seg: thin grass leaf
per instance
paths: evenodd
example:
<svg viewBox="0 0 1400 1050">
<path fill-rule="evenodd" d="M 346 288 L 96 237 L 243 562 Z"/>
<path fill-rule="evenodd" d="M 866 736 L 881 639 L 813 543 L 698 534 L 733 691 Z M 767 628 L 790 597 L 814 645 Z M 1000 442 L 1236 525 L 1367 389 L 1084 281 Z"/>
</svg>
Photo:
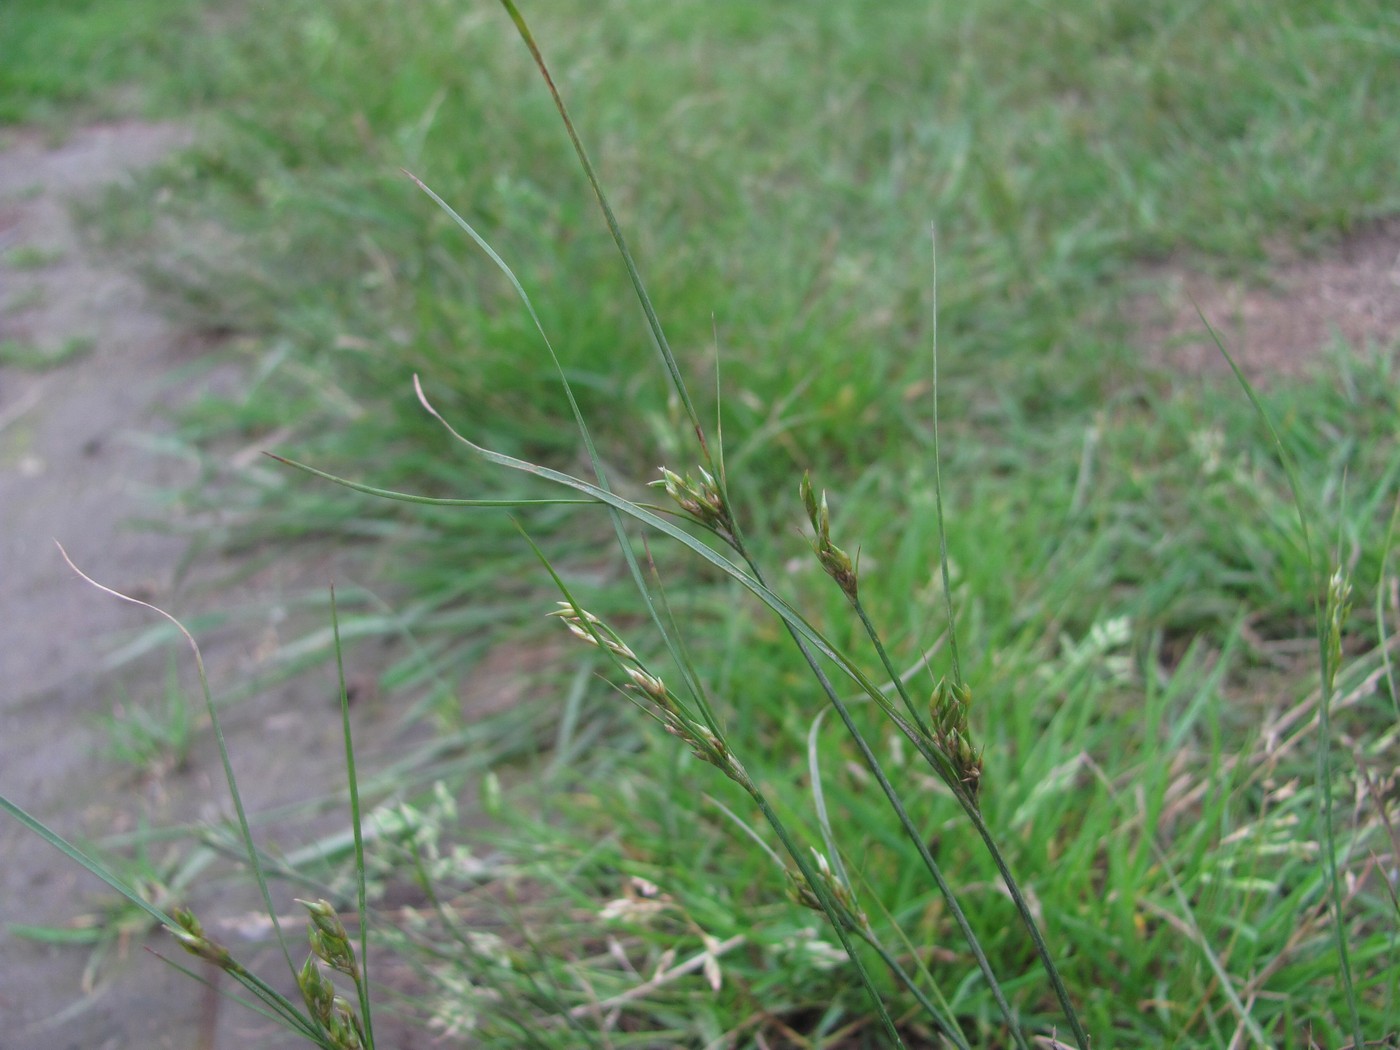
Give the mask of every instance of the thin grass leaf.
<svg viewBox="0 0 1400 1050">
<path fill-rule="evenodd" d="M 106 884 L 127 900 L 163 926 L 176 927 L 177 923 L 172 917 L 140 896 L 125 882 L 97 859 L 90 856 L 4 795 L 0 795 L 0 808 L 11 815 L 30 831 L 64 854 L 73 861 Z"/>
<path fill-rule="evenodd" d="M 254 995 L 255 999 L 245 998 L 210 980 L 198 972 L 159 952 L 148 948 L 149 953 L 184 976 L 216 992 L 223 998 L 267 1019 L 281 1024 L 305 1039 L 323 1047 L 329 1046 L 317 1032 L 311 1019 L 301 1014 L 292 1002 L 247 971 L 230 973 L 231 977 Z"/>
<path fill-rule="evenodd" d="M 817 823 L 827 855 L 830 859 L 838 879 L 847 886 L 851 885 L 849 876 L 845 869 L 832 827 L 826 802 L 818 750 L 819 731 L 822 721 L 830 709 L 822 708 L 813 719 L 807 735 L 808 771 Z"/>
<path fill-rule="evenodd" d="M 1267 410 L 1215 330 L 1197 304 L 1198 316 L 1268 431 L 1278 455 L 1290 489 L 1298 519 L 1311 582 L 1314 588 L 1314 602 L 1320 673 L 1318 777 L 1326 845 L 1325 871 L 1329 889 L 1329 904 L 1334 916 L 1333 930 L 1341 966 L 1342 978 L 1354 1043 L 1360 1047 L 1363 1042 L 1363 1033 L 1348 944 L 1340 877 L 1337 866 L 1332 774 L 1330 708 L 1334 692 L 1336 670 L 1330 645 L 1326 603 L 1319 595 L 1322 578 L 1315 559 L 1307 510 L 1302 498 L 1296 469 Z"/>
<path fill-rule="evenodd" d="M 331 474 L 304 463 L 290 459 L 269 451 L 263 451 L 263 455 L 277 462 L 358 492 L 394 501 L 426 505 L 494 509 L 565 505 L 597 505 L 600 501 L 589 499 L 467 499 L 430 497 L 372 486 Z"/>
<path fill-rule="evenodd" d="M 1400 518 L 1400 501 L 1397 502 L 1390 518 L 1381 551 L 1375 595 L 1375 615 L 1379 649 L 1382 657 L 1384 675 L 1397 719 L 1400 720 L 1400 696 L 1396 690 L 1396 681 L 1390 653 L 1390 639 L 1387 633 L 1384 603 L 1386 571 L 1392 551 L 1397 522 Z"/>
<path fill-rule="evenodd" d="M 618 222 L 546 63 L 529 27 L 512 0 L 500 0 L 530 52 L 546 84 L 585 174 L 603 213 L 610 232 L 622 258 L 645 315 L 655 345 L 662 358 L 673 388 L 683 405 L 708 466 L 712 465 L 709 450 L 698 415 L 689 396 L 682 375 Z"/>
<path fill-rule="evenodd" d="M 372 1011 L 369 993 L 370 981 L 368 962 L 368 919 L 365 858 L 362 813 L 349 710 L 349 695 L 346 682 L 335 589 L 333 583 L 330 587 L 331 614 L 340 703 L 354 847 L 360 950 L 358 963 L 360 976 L 355 979 L 358 994 L 361 1018 L 365 1032 L 366 1050 L 374 1050 Z"/>
<path fill-rule="evenodd" d="M 285 961 L 295 981 L 298 970 L 291 957 L 290 951 L 273 903 L 267 881 L 251 831 L 250 825 L 237 784 L 219 716 L 209 686 L 201 651 L 195 639 L 177 618 L 157 606 L 127 595 L 99 583 L 77 568 L 59 543 L 60 554 L 73 571 L 92 586 L 105 593 L 155 612 L 175 626 L 185 638 L 193 652 L 201 688 L 236 813 L 247 858 L 256 880 Z M 167 924 L 177 929 L 179 924 Z"/>
</svg>

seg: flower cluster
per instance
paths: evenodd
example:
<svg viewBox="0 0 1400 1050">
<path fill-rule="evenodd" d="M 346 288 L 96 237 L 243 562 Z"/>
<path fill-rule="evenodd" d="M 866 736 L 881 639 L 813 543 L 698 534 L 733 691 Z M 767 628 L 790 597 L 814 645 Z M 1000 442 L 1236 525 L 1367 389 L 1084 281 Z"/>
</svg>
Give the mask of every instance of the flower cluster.
<svg viewBox="0 0 1400 1050">
<path fill-rule="evenodd" d="M 179 926 L 166 928 L 177 940 L 186 951 L 229 973 L 238 974 L 246 972 L 225 946 L 207 937 L 199 920 L 189 909 L 181 906 L 173 909 L 172 916 Z"/>
<path fill-rule="evenodd" d="M 970 688 L 942 679 L 937 685 L 930 700 L 930 710 L 934 743 L 953 766 L 953 773 L 975 803 L 980 785 L 983 765 L 981 751 L 972 745 L 968 719 L 971 700 Z"/>
<path fill-rule="evenodd" d="M 362 980 L 362 975 L 346 930 L 333 906 L 325 900 L 310 901 L 298 900 L 308 911 L 311 921 L 308 937 L 312 951 L 297 976 L 297 982 L 308 1009 L 330 1037 L 330 1045 L 338 1050 L 360 1050 L 367 1045 L 364 1028 L 358 1015 L 349 1001 L 336 993 L 334 986 L 317 964 L 317 960 L 334 970 L 350 977 L 358 989 Z"/>
<path fill-rule="evenodd" d="M 831 543 L 829 513 L 825 492 L 822 493 L 819 502 L 812 488 L 809 475 L 804 474 L 800 489 L 801 498 L 815 533 L 813 548 L 824 570 L 838 585 L 853 604 L 857 601 L 858 583 L 856 571 L 851 558 L 840 548 Z"/>
<path fill-rule="evenodd" d="M 560 618 L 574 635 L 585 642 L 606 650 L 617 658 L 629 680 L 629 689 L 649 701 L 645 705 L 667 732 L 685 742 L 696 757 L 720 770 L 751 794 L 756 790 L 746 771 L 721 737 L 691 714 L 660 677 L 648 670 L 615 632 L 597 617 L 569 602 L 558 602 L 559 608 L 549 615 Z"/>
<path fill-rule="evenodd" d="M 653 486 L 662 487 L 677 505 L 695 520 L 730 542 L 734 536 L 733 522 L 726 502 L 714 477 L 704 467 L 698 468 L 699 480 L 687 475 L 683 477 L 662 466 L 662 479 L 651 483 Z"/>
<path fill-rule="evenodd" d="M 827 891 L 834 908 L 834 915 L 845 928 L 856 932 L 867 932 L 871 929 L 868 917 L 856 902 L 849 886 L 834 874 L 824 854 L 813 847 L 812 851 L 816 863 L 817 877 Z M 802 873 L 788 870 L 789 893 L 798 904 L 818 912 L 825 912 L 820 895 Z"/>
</svg>

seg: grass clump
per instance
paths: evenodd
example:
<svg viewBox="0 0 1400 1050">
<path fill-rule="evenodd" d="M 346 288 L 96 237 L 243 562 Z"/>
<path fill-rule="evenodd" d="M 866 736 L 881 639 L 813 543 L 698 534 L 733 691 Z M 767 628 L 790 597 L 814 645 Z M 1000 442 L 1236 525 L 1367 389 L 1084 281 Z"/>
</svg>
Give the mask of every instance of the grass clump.
<svg viewBox="0 0 1400 1050">
<path fill-rule="evenodd" d="M 41 124 L 57 130 L 79 119 L 101 119 L 128 114 L 133 107 L 147 116 L 168 115 L 210 98 L 217 79 L 213 36 L 205 35 L 197 54 L 184 44 L 203 30 L 214 7 L 200 0 L 10 0 L 0 12 L 0 125 Z"/>
<path fill-rule="evenodd" d="M 951 11 L 898 4 L 873 13 L 847 2 L 759 17 L 711 4 L 696 27 L 686 12 L 612 4 L 551 7 L 540 28 L 562 44 L 563 83 L 600 150 L 600 172 L 626 215 L 679 349 L 704 370 L 719 353 L 744 364 L 729 376 L 726 421 L 732 465 L 753 470 L 758 492 L 807 467 L 850 475 L 927 434 L 925 267 L 910 264 L 911 236 L 929 218 L 955 246 L 940 275 L 942 327 L 964 352 L 945 364 L 945 385 L 978 439 L 958 446 L 1015 456 L 1016 436 L 1082 428 L 1105 398 L 1137 378 L 1109 324 L 1126 278 L 1142 259 L 1184 250 L 1206 267 L 1257 267 L 1270 238 L 1313 244 L 1394 207 L 1394 130 L 1379 118 L 1400 95 L 1387 50 L 1384 5 L 1292 6 L 1267 19 L 1241 0 L 1200 19 L 1116 13 L 1093 2 L 1014 14 L 1020 30 L 1008 40 L 1005 5 L 983 2 Z M 267 380 L 229 412 L 254 434 L 301 419 L 302 452 L 334 469 L 371 461 L 377 483 L 448 492 L 441 465 L 421 452 L 429 435 L 411 397 L 389 397 L 405 365 L 423 375 L 446 412 L 466 408 L 491 446 L 561 464 L 574 454 L 559 423 L 565 408 L 506 287 L 457 256 L 451 220 L 424 212 L 396 171 L 409 166 L 446 199 L 463 202 L 532 289 L 546 330 L 569 334 L 569 375 L 610 459 L 636 472 L 652 466 L 610 422 L 615 404 L 635 404 L 649 439 L 672 441 L 676 421 L 660 376 L 646 368 L 648 334 L 624 306 L 625 278 L 558 143 L 558 127 L 531 88 L 529 63 L 502 42 L 490 11 L 427 3 L 407 13 L 373 0 L 259 6 L 233 39 L 233 120 L 169 172 L 160 214 L 177 226 L 215 214 L 256 264 L 244 267 L 220 240 L 164 245 L 166 278 L 191 297 L 202 324 L 250 333 L 263 342 Z M 322 522 L 327 513 L 268 479 L 269 492 Z M 446 534 L 427 545 L 431 565 L 460 563 Z M 385 70 L 383 91 L 358 90 L 363 69 Z M 967 486 L 978 472 L 950 459 L 950 485 Z M 410 570 L 420 594 L 451 574 Z M 1338 162 L 1317 160 L 1321 129 Z M 1287 55 L 1308 54 L 1307 84 Z M 699 391 L 698 410 L 713 417 L 713 397 Z"/>
<path fill-rule="evenodd" d="M 804 480 L 800 498 L 815 534 L 814 554 L 860 623 L 850 640 L 838 642 L 770 588 L 742 531 L 724 453 L 708 440 L 591 164 L 563 116 L 641 300 L 701 465 L 691 475 L 664 468 L 659 483 L 692 527 L 713 536 L 712 546 L 611 488 L 564 368 L 559 369 L 598 479 L 595 483 L 457 438 L 483 459 L 569 488 L 610 508 L 624 561 L 683 683 L 683 697 L 603 619 L 587 611 L 558 573 L 568 627 L 611 661 L 635 703 L 705 765 L 716 767 L 739 791 L 737 797 L 668 791 L 659 814 L 645 820 L 620 802 L 600 809 L 619 814 L 632 878 L 689 881 L 672 837 L 653 854 L 637 844 L 652 822 L 669 831 L 712 807 L 758 841 L 760 866 L 775 861 L 798 901 L 822 912 L 859 978 L 816 1021 L 806 1017 L 802 1031 L 848 1040 L 877 1024 L 891 1042 L 936 1036 L 955 1045 L 1027 1041 L 1026 1028 L 1047 1037 L 1062 1023 L 1082 1047 L 1093 1029 L 1133 1042 L 1197 1036 L 1265 1045 L 1296 1028 L 1297 989 L 1326 979 L 1333 993 L 1301 1025 L 1360 1035 L 1388 1015 L 1388 995 L 1358 998 L 1349 957 L 1366 956 L 1367 987 L 1374 989 L 1392 926 L 1383 901 L 1340 903 L 1338 869 L 1324 866 L 1296 897 L 1261 874 L 1279 829 L 1306 814 L 1311 837 L 1299 857 L 1337 854 L 1329 776 L 1309 779 L 1318 788 L 1259 797 L 1250 787 L 1277 775 L 1274 756 L 1255 757 L 1220 716 L 1221 675 L 1238 643 L 1238 625 L 1223 650 L 1203 660 L 1189 650 L 1169 668 L 1122 653 L 1133 639 L 1131 619 L 1100 616 L 1082 640 L 1066 639 L 1059 661 L 1034 645 L 993 652 L 1025 662 L 1015 669 L 979 667 L 996 684 L 989 724 L 1021 731 L 974 743 L 967 672 L 958 656 L 953 574 L 936 473 L 921 550 L 934 552 L 945 618 L 951 676 L 933 683 L 927 707 L 915 702 L 862 601 L 857 561 L 831 540 L 831 507 Z M 806 787 L 780 788 L 791 752 L 771 723 L 749 735 L 745 699 L 791 693 L 750 687 L 722 705 L 703 682 L 662 592 L 637 557 L 619 514 L 678 542 L 774 612 L 844 728 L 824 766 L 820 722 L 806 707 L 811 743 Z M 1300 543 L 1285 551 L 1311 597 L 1318 575 L 1302 497 L 1281 439 L 1275 438 L 1296 511 L 1304 515 Z M 712 925 L 718 897 L 708 885 L 684 914 L 707 913 L 699 965 L 719 992 L 714 948 L 729 930 Z M 1158 1014 L 1126 1008 L 1122 972 L 1149 938 L 1158 942 L 1136 976 L 1164 1007 Z M 1237 943 L 1240 915 L 1252 931 L 1293 929 L 1301 906 L 1307 933 L 1257 957 Z M 517 277 L 459 215 L 449 216 L 482 246 L 524 299 L 531 325 L 546 330 Z M 1011 868 L 1021 860 L 1056 894 L 1052 905 L 1021 893 Z M 899 760 L 901 791 L 868 741 L 876 731 L 895 755 L 907 747 L 920 758 Z M 1281 1013 L 1258 1002 L 1260 970 L 1292 990 Z M 1325 760 L 1334 681 L 1327 680 L 1316 702 L 1321 734 L 1312 747 Z M 1150 718 L 1114 718 L 1112 699 L 1145 696 Z M 878 687 L 848 647 L 863 636 L 882 668 Z M 979 900 L 976 916 L 958 898 L 981 886 L 1004 886 L 1005 902 Z M 1374 816 L 1347 831 L 1346 855 L 1383 826 Z M 1184 759 L 1209 789 L 1202 795 L 1171 774 Z M 929 958 L 916 946 L 961 940 L 951 959 Z M 726 898 L 732 928 L 744 929 L 745 899 Z M 1124 920 L 1116 932 L 1101 925 L 1106 900 Z M 1049 982 L 1042 992 L 1028 976 L 1037 956 Z M 832 767 L 849 771 L 839 793 L 825 783 Z M 981 971 L 982 982 L 954 979 L 960 965 Z M 849 687 L 866 707 L 856 712 L 842 693 Z M 911 936 L 919 914 L 940 919 Z M 666 783 L 667 775 L 655 768 L 639 782 Z M 959 848 L 958 841 L 984 843 L 987 855 Z M 1085 996 L 1083 1023 L 1069 988 Z M 1061 946 L 1066 980 L 1050 946 Z M 940 828 L 930 848 L 925 828 Z M 1327 894 L 1336 905 L 1328 928 Z"/>
</svg>

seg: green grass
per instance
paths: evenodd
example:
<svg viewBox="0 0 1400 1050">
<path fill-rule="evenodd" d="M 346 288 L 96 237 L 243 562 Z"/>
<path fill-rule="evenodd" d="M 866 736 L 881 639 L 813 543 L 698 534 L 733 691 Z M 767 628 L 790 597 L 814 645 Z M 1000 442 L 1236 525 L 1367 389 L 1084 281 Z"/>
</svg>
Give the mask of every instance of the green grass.
<svg viewBox="0 0 1400 1050">
<path fill-rule="evenodd" d="M 131 115 L 168 116 L 206 100 L 215 80 L 214 36 L 194 50 L 187 46 L 192 34 L 198 34 L 216 6 L 199 0 L 9 0 L 0 11 L 0 125 L 39 124 L 57 128 L 79 121 Z"/>
<path fill-rule="evenodd" d="M 168 671 L 164 688 L 157 699 L 143 701 L 135 700 L 122 689 L 120 700 L 113 700 L 111 714 L 100 718 L 98 724 L 105 734 L 108 754 L 114 761 L 131 766 L 152 780 L 161 781 L 166 775 L 187 769 L 196 729 L 188 698 L 180 687 L 176 665 L 172 662 Z"/>
<path fill-rule="evenodd" d="M 975 742 L 983 748 L 982 812 L 1032 905 L 1095 1045 L 1342 1045 L 1353 1036 L 1337 940 L 1349 947 L 1361 1032 L 1374 1039 L 1398 1028 L 1393 841 L 1385 813 L 1397 707 L 1384 656 L 1391 625 L 1388 525 L 1397 499 L 1395 348 L 1350 348 L 1260 395 L 1300 484 L 1295 507 L 1280 451 L 1239 389 L 1167 373 L 1133 346 L 1123 307 L 1149 261 L 1263 276 L 1271 245 L 1323 251 L 1358 224 L 1400 210 L 1400 24 L 1388 3 L 1008 4 L 642 5 L 614 0 L 527 11 L 634 248 L 707 427 L 719 411 L 734 503 L 773 587 L 871 674 L 877 665 L 847 604 L 807 551 L 797 480 L 805 468 L 831 493 L 832 538 L 860 559 L 862 600 L 900 667 L 923 698 L 949 665 L 932 479 L 928 222 L 938 226 L 941 450 L 952 595 Z M 408 166 L 484 234 L 528 289 L 618 490 L 637 497 L 660 463 L 683 474 L 700 462 L 609 240 L 528 57 L 493 4 L 256 3 L 215 36 L 214 121 L 197 146 L 106 207 L 111 233 L 146 247 L 153 275 L 203 326 L 244 336 L 252 369 L 242 398 L 196 405 L 185 430 L 192 444 L 277 436 L 277 449 L 370 485 L 472 499 L 550 494 L 451 445 L 410 394 L 415 371 L 437 407 L 475 443 L 581 475 L 587 467 L 547 353 L 507 282 L 395 168 Z M 569 764 L 538 758 L 541 790 L 510 792 L 490 880 L 440 846 L 401 845 L 400 870 L 427 902 L 422 921 L 385 928 L 430 990 L 420 1006 L 480 1046 L 878 1044 L 871 1004 L 819 916 L 792 906 L 752 796 L 638 718 L 616 689 L 581 678 L 556 741 L 563 755 L 594 726 L 595 744 Z M 829 824 L 879 939 L 936 988 L 974 1046 L 1012 1044 L 950 916 L 778 623 L 720 574 L 658 540 L 651 548 L 717 727 L 797 839 L 820 845 Z M 369 501 L 269 466 L 211 490 L 237 545 L 330 536 L 362 544 L 411 596 L 401 623 L 424 647 L 400 688 L 467 678 L 491 631 L 547 608 L 529 548 L 501 514 Z M 950 795 L 865 702 L 852 709 L 934 852 L 1027 1030 L 1067 1032 L 992 865 Z M 579 603 L 617 628 L 652 667 L 667 666 L 598 512 L 555 507 L 520 512 Z M 1345 927 L 1331 926 L 1317 726 L 1319 567 L 1344 566 L 1355 592 L 1329 728 Z M 868 953 L 872 978 L 911 1043 L 928 1035 L 909 999 Z M 653 978 L 651 995 L 610 1002 Z"/>
<path fill-rule="evenodd" d="M 928 436 L 926 223 L 936 220 L 944 248 L 941 307 L 950 426 L 948 477 L 958 503 L 992 469 L 1020 499 L 1055 456 L 1070 456 L 1102 406 L 1135 396 L 1174 401 L 1169 382 L 1144 370 L 1124 341 L 1119 308 L 1142 262 L 1173 254 L 1204 268 L 1258 270 L 1270 242 L 1318 248 L 1367 217 L 1395 210 L 1400 133 L 1386 117 L 1400 85 L 1391 57 L 1397 28 L 1385 5 L 1224 5 L 1190 18 L 1163 8 L 1080 3 L 1043 11 L 977 3 L 946 14 L 922 5 L 890 5 L 874 15 L 848 3 L 757 14 L 648 10 L 618 2 L 541 12 L 539 29 L 636 245 L 672 337 L 697 378 L 720 366 L 730 462 L 758 473 L 736 497 L 766 524 L 765 494 L 796 468 L 817 467 L 854 480 L 866 464 L 904 457 Z M 495 9 L 423 4 L 410 12 L 363 1 L 259 5 L 213 50 L 225 56 L 226 120 L 158 178 L 164 189 L 154 210 L 148 187 L 106 209 L 109 221 L 150 244 L 162 279 L 206 328 L 250 334 L 260 363 L 244 400 L 192 412 L 192 435 L 279 433 L 278 447 L 375 482 L 448 494 L 487 483 L 477 464 L 446 463 L 404 380 L 418 371 L 445 409 L 469 411 L 474 434 L 495 447 L 566 463 L 574 454 L 556 387 L 507 288 L 396 170 L 408 166 L 482 229 L 531 290 L 610 458 L 636 476 L 675 452 L 675 417 L 616 261 L 525 56 L 509 44 Z M 455 604 L 465 588 L 453 567 L 476 561 L 455 515 L 382 519 L 392 511 L 301 490 L 268 473 L 264 534 L 404 531 L 416 553 L 398 560 L 411 588 L 431 605 Z M 155 232 L 213 221 L 227 237 L 163 239 Z M 703 415 L 714 408 L 708 380 L 695 379 Z"/>
<path fill-rule="evenodd" d="M 56 349 L 45 349 L 12 339 L 0 340 L 0 365 L 31 371 L 47 371 L 81 359 L 91 353 L 96 344 L 91 337 L 71 337 Z"/>
</svg>

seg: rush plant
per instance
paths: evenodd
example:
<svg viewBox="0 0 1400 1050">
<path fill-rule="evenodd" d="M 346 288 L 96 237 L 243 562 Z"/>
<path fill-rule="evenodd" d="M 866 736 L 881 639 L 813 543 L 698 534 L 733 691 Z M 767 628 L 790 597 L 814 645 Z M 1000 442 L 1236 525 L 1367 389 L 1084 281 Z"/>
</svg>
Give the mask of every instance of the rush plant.
<svg viewBox="0 0 1400 1050">
<path fill-rule="evenodd" d="M 959 1047 L 969 1046 L 956 1021 L 898 961 L 896 949 L 881 942 L 859 905 L 859 891 L 838 853 L 829 858 L 792 832 L 726 740 L 724 725 L 686 655 L 685 644 L 662 614 L 658 585 L 639 565 L 627 527 L 629 521 L 676 541 L 749 592 L 778 618 L 845 730 L 957 924 L 1003 1018 L 1008 1038 L 1023 1050 L 1030 1046 L 1023 1022 L 1009 1002 L 959 898 L 910 815 L 902 797 L 842 693 L 852 685 L 863 699 L 875 704 L 938 778 L 966 817 L 968 838 L 989 852 L 1078 1047 L 1087 1048 L 1090 1041 L 1031 908 L 981 811 L 982 761 L 968 721 L 972 694 L 958 664 L 945 537 L 941 554 L 952 658 L 950 675 L 939 681 L 923 711 L 892 663 L 879 632 L 860 600 L 857 563 L 832 541 L 826 494 L 816 495 L 808 476 L 797 486 L 812 529 L 815 557 L 849 602 L 884 670 L 884 683 L 866 674 L 857 658 L 827 636 L 773 588 L 749 544 L 731 496 L 719 428 L 712 440 L 696 411 L 682 373 L 620 225 L 531 29 L 512 0 L 501 0 L 545 82 L 629 276 L 675 398 L 689 426 L 698 467 L 685 475 L 664 466 L 657 482 L 675 506 L 669 510 L 626 499 L 611 484 L 568 377 L 525 289 L 507 264 L 460 214 L 420 181 L 414 179 L 506 276 L 533 320 L 555 366 L 594 472 L 592 481 L 479 446 L 444 420 L 415 378 L 419 400 L 457 440 L 488 462 L 538 477 L 570 490 L 607 512 L 641 600 L 680 673 L 683 685 L 675 692 L 656 671 L 641 662 L 615 631 L 581 606 L 547 560 L 545 564 L 567 598 L 558 612 L 571 631 L 607 655 L 636 703 L 697 756 L 744 789 L 776 835 L 795 870 L 789 873 L 797 901 L 823 913 L 869 995 L 870 1005 L 894 1046 L 904 1045 L 894 1014 L 856 941 L 866 944 L 922 1009 L 928 1023 Z M 460 506 L 518 506 L 518 501 L 430 499 L 368 487 L 338 477 L 330 479 L 358 490 L 407 501 Z M 936 388 L 936 327 L 930 367 Z M 330 477 L 303 464 L 283 460 L 293 467 Z M 696 538 L 695 531 L 710 535 L 715 545 Z M 941 485 L 936 483 L 940 519 L 942 514 Z M 934 475 L 938 457 L 935 414 Z"/>
</svg>

